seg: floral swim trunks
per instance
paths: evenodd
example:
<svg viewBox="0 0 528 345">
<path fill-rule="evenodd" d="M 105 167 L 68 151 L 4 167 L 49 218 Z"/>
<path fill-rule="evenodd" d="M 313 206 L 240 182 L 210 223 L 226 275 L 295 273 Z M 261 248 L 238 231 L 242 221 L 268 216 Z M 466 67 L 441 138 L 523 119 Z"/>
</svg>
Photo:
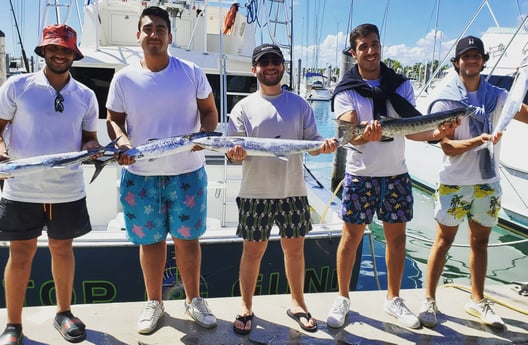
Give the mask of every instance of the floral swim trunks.
<svg viewBox="0 0 528 345">
<path fill-rule="evenodd" d="M 152 244 L 157 243 L 165 239 L 169 233 L 173 237 L 184 240 L 191 240 L 199 238 L 206 231 L 207 197 L 207 175 L 203 167 L 195 171 L 173 176 L 142 176 L 133 174 L 124 168 L 121 179 L 120 192 L 128 239 L 135 244 Z"/>
<path fill-rule="evenodd" d="M 498 214 L 501 208 L 501 202 L 502 190 L 499 181 L 493 183 L 472 185 L 448 185 L 440 184 L 435 194 L 435 219 L 441 224 L 448 226 L 456 226 L 462 223 L 465 217 L 483 226 L 490 227 L 497 225 L 498 221 Z"/>
</svg>

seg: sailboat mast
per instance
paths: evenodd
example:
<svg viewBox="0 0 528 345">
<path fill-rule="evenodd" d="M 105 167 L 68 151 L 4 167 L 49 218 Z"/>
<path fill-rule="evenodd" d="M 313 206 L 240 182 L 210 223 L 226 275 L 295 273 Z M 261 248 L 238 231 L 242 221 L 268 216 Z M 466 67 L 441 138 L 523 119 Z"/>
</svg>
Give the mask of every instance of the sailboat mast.
<svg viewBox="0 0 528 345">
<path fill-rule="evenodd" d="M 29 64 L 22 41 L 20 33 L 19 28 L 14 10 L 12 0 L 10 0 L 10 4 L 11 10 L 12 11 L 15 25 L 19 41 L 19 43 L 21 47 L 22 56 L 23 60 L 26 70 L 29 74 L 30 70 L 29 69 Z"/>
</svg>

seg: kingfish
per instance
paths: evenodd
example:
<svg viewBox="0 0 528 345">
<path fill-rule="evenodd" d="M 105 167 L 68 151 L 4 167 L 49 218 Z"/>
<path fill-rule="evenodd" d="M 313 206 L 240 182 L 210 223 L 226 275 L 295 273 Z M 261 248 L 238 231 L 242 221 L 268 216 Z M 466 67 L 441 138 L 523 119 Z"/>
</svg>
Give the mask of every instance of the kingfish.
<svg viewBox="0 0 528 345">
<path fill-rule="evenodd" d="M 135 161 L 148 160 L 152 160 L 190 150 L 194 145 L 192 140 L 196 138 L 206 137 L 221 136 L 222 132 L 197 132 L 183 135 L 150 140 L 145 144 L 134 147 L 124 151 L 114 151 L 119 155 L 125 154 L 131 157 Z M 89 183 L 93 182 L 105 166 L 116 159 L 115 155 L 109 158 L 105 157 L 94 161 L 95 167 L 95 171 Z"/>
<path fill-rule="evenodd" d="M 472 115 L 476 111 L 476 107 L 462 107 L 451 110 L 434 113 L 428 115 L 405 118 L 383 118 L 381 121 L 382 140 L 385 140 L 399 136 L 403 136 L 423 132 L 437 128 L 444 123 L 445 123 L 458 119 L 462 119 Z M 361 124 L 352 124 L 348 122 L 338 120 L 339 128 L 346 132 L 345 136 L 349 138 L 353 138 L 364 133 L 365 125 Z"/>
<path fill-rule="evenodd" d="M 71 152 L 43 155 L 0 162 L 0 179 L 4 179 L 18 176 L 43 172 L 45 170 L 53 168 L 63 168 L 78 163 L 89 160 L 98 154 L 102 154 L 108 151 L 114 151 L 117 139 L 103 147 L 75 152 Z"/>
<path fill-rule="evenodd" d="M 231 136 L 225 136 L 223 137 L 205 137 L 193 140 L 193 143 L 205 149 L 218 152 L 225 153 L 234 146 L 239 145 L 244 149 L 249 156 L 259 156 L 276 157 L 286 161 L 288 155 L 299 153 L 303 153 L 316 150 L 325 142 L 321 140 L 300 140 L 290 139 L 270 138 Z M 342 146 L 347 143 L 344 138 L 337 138 L 338 146 Z"/>
<path fill-rule="evenodd" d="M 521 65 L 511 87 L 502 110 L 497 123 L 493 130 L 492 135 L 494 135 L 505 130 L 513 118 L 520 110 L 528 90 L 528 61 L 523 61 L 522 67 Z M 491 157 L 494 157 L 494 146 L 491 140 L 482 144 L 474 150 L 478 151 L 482 149 L 487 148 Z"/>
<path fill-rule="evenodd" d="M 504 131 L 510 122 L 514 117 L 520 110 L 524 99 L 527 93 L 528 87 L 528 60 L 519 70 L 517 74 L 511 87 L 506 100 L 503 108 L 500 115 L 499 120 L 497 124 L 494 129 L 492 134 L 495 134 L 501 131 Z"/>
</svg>

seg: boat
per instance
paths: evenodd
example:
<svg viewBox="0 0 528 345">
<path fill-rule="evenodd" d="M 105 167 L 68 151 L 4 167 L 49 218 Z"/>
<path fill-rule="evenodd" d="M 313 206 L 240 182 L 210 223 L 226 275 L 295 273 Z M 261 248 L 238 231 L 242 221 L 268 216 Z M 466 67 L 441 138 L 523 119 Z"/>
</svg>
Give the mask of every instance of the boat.
<svg viewBox="0 0 528 345">
<path fill-rule="evenodd" d="M 306 72 L 305 76 L 304 89 L 304 98 L 309 101 L 328 101 L 332 98 L 332 93 L 329 87 L 327 82 L 328 78 L 320 73 L 316 72 Z"/>
<path fill-rule="evenodd" d="M 222 131 L 233 105 L 240 99 L 257 89 L 257 80 L 251 73 L 251 56 L 255 43 L 255 24 L 239 11 L 231 25 L 231 34 L 221 34 L 219 29 L 230 8 L 210 5 L 208 1 L 148 1 L 96 0 L 84 5 L 84 20 L 82 29 L 78 30 L 84 59 L 75 62 L 70 71 L 74 77 L 94 90 L 99 102 L 98 138 L 102 144 L 110 141 L 106 127 L 106 96 L 111 79 L 116 71 L 141 58 L 142 51 L 135 38 L 139 16 L 143 8 L 150 5 L 162 6 L 170 13 L 173 33 L 173 44 L 168 48 L 171 55 L 195 62 L 204 70 L 212 87 L 221 118 L 218 131 Z M 146 298 L 138 256 L 138 247 L 128 242 L 125 235 L 124 220 L 119 200 L 119 186 L 121 167 L 116 164 L 108 164 L 94 182 L 89 182 L 96 168 L 91 164 L 83 164 L 88 206 L 93 231 L 75 240 L 76 274 L 73 299 L 74 303 L 103 303 L 141 301 Z M 238 193 L 241 179 L 241 165 L 228 162 L 224 155 L 212 152 L 206 152 L 206 169 L 208 176 L 208 199 L 207 232 L 201 239 L 202 248 L 201 295 L 205 297 L 226 297 L 239 295 L 238 270 L 243 241 L 235 235 L 238 215 L 235 199 Z M 306 264 L 306 277 L 305 284 L 307 292 L 324 292 L 337 291 L 336 254 L 341 232 L 340 201 L 307 170 L 305 178 L 312 213 L 313 229 L 305 240 Z M 45 233 L 38 239 L 38 247 L 26 297 L 26 306 L 54 304 L 54 287 L 50 269 L 50 260 Z M 282 258 L 278 231 L 274 230 L 266 253 L 263 259 L 256 295 L 288 293 Z M 170 239 L 164 278 L 164 299 L 182 299 L 184 293 L 174 256 L 174 247 Z M 375 247 L 380 254 L 385 251 L 371 237 L 357 250 L 360 258 L 365 246 L 365 260 L 378 261 L 382 271 L 383 256 L 375 257 Z M 274 13 L 287 13 L 289 2 L 273 0 L 263 3 L 262 9 L 266 14 L 273 8 Z M 0 246 L 0 262 L 6 262 L 8 255 L 8 243 L 2 242 Z M 362 260 L 357 260 L 351 287 L 355 290 Z M 260 21 L 269 20 L 269 25 L 289 21 L 265 16 Z M 415 281 L 409 281 L 406 287 L 416 287 Z M 362 283 L 364 290 L 373 288 Z M 408 262 L 411 271 L 415 266 Z M 69 11 L 74 7 L 70 1 Z"/>
<path fill-rule="evenodd" d="M 500 167 L 501 185 L 503 191 L 502 202 L 502 209 L 499 216 L 500 223 L 513 227 L 523 233 L 528 234 L 528 161 L 521 159 L 519 148 L 524 147 L 524 136 L 528 131 L 528 125 L 519 121 L 513 120 L 505 131 L 501 141 Z M 493 84 L 507 89 L 511 87 L 516 70 L 523 60 L 526 61 L 528 54 L 528 32 L 525 27 L 526 19 L 517 27 L 491 27 L 482 34 L 481 38 L 491 57 L 481 75 Z M 415 184 L 421 188 L 431 191 L 435 191 L 438 181 L 438 172 L 441 166 L 443 154 L 440 145 L 406 140 L 406 158 L 409 172 Z M 434 97 L 434 90 L 422 97 L 417 97 L 417 107 L 425 115 L 427 106 Z M 443 82 L 454 76 L 454 71 L 451 67 L 449 73 L 434 88 L 441 88 Z M 423 162 L 423 157 L 428 157 L 427 164 Z M 528 96 L 525 96 L 524 103 L 528 103 Z"/>
</svg>

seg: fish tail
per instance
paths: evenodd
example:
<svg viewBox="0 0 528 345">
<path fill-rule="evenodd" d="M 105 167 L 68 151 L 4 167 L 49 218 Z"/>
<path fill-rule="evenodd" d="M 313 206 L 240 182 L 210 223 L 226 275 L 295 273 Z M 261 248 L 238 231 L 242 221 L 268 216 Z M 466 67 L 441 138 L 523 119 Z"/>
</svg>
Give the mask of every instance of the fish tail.
<svg viewBox="0 0 528 345">
<path fill-rule="evenodd" d="M 98 159 L 94 160 L 93 162 L 95 166 L 95 170 L 89 183 L 91 184 L 99 175 L 105 166 L 110 163 L 110 162 L 115 160 L 115 156 L 114 158 L 113 156 L 109 158 L 104 160 Z"/>
</svg>

